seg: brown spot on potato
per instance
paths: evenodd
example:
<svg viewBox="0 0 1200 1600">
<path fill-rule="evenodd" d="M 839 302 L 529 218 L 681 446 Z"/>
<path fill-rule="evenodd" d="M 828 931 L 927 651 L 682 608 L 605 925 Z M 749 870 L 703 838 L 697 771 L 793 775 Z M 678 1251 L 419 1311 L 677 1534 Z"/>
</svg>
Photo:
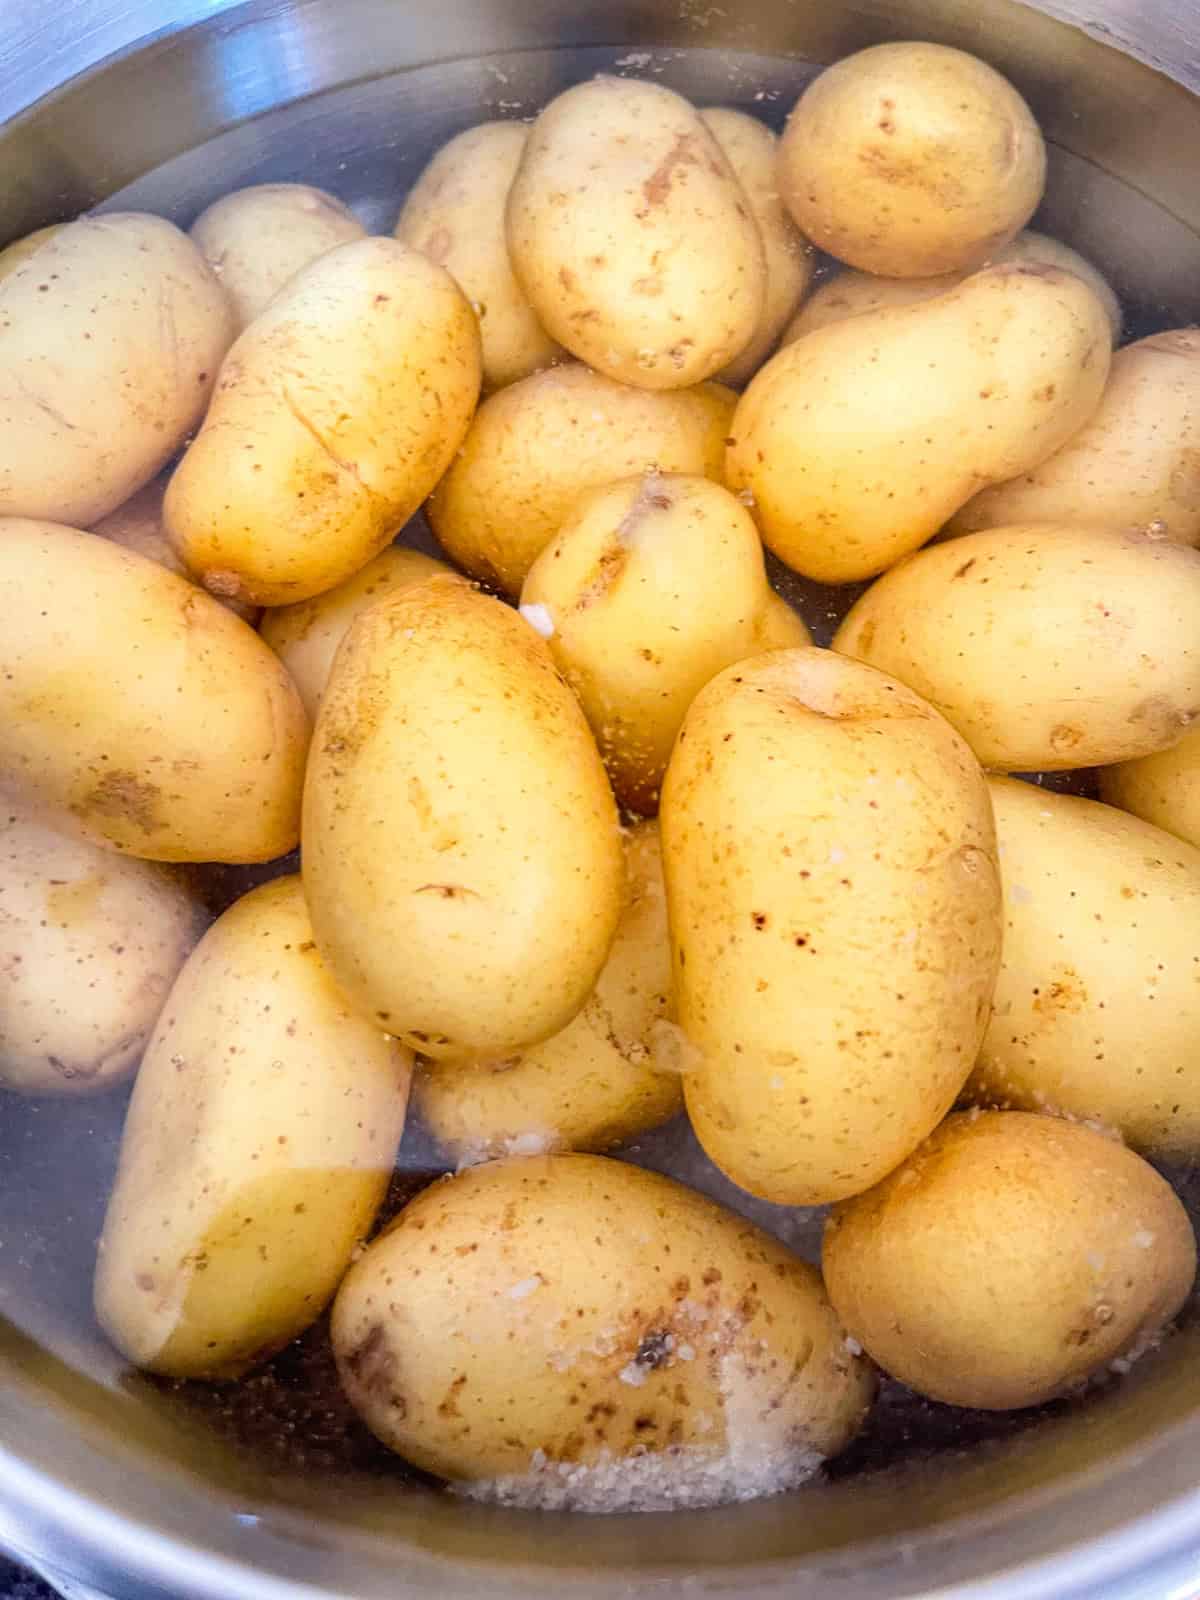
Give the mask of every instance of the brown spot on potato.
<svg viewBox="0 0 1200 1600">
<path fill-rule="evenodd" d="M 655 207 L 663 205 L 671 192 L 676 169 L 690 165 L 695 166 L 700 164 L 696 146 L 696 137 L 691 133 L 681 133 L 676 136 L 675 142 L 651 175 L 643 184 L 643 195 L 648 206 Z"/>
<path fill-rule="evenodd" d="M 957 579 L 965 577 L 977 563 L 977 558 L 972 557 L 955 570 L 953 577 Z"/>
<path fill-rule="evenodd" d="M 165 825 L 159 811 L 162 794 L 158 787 L 128 771 L 115 770 L 106 774 L 80 805 L 72 808 L 76 814 L 85 817 L 90 815 L 130 821 L 143 832 L 151 833 Z"/>
</svg>

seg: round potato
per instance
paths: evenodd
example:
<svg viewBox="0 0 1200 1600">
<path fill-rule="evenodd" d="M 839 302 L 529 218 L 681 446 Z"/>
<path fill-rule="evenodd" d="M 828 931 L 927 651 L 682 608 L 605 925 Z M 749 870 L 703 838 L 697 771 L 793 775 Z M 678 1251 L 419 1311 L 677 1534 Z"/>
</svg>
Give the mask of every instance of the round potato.
<svg viewBox="0 0 1200 1600">
<path fill-rule="evenodd" d="M 985 782 L 967 746 L 937 713 L 902 685 L 824 650 L 795 648 L 731 666 L 700 692 L 688 713 L 667 772 L 660 815 L 679 1022 L 698 1056 L 685 1075 L 686 1104 L 694 1129 L 710 1158 L 742 1189 L 782 1205 L 816 1205 L 860 1193 L 904 1159 L 946 1114 L 969 1075 L 982 1038 L 999 960 L 1001 902 L 991 810 Z"/>
<path fill-rule="evenodd" d="M 203 416 L 220 363 L 234 336 L 233 310 L 206 262 L 189 239 L 168 221 L 140 213 L 115 213 L 80 219 L 56 230 L 0 277 L 0 515 L 47 519 L 86 526 L 119 506 L 160 470 Z"/>
<path fill-rule="evenodd" d="M 577 701 L 558 675 L 545 644 L 511 609 L 456 577 L 437 577 L 386 598 L 360 616 L 341 647 L 320 710 L 305 784 L 303 871 L 318 940 L 333 971 L 357 1009 L 435 1060 L 507 1057 L 557 1032 L 582 1008 L 602 969 L 620 917 L 624 869 L 616 809 L 600 758 Z"/>
<path fill-rule="evenodd" d="M 368 238 L 338 247 L 303 269 L 239 337 L 225 362 L 205 424 L 171 479 L 163 509 L 168 537 L 185 564 L 213 594 L 278 606 L 310 598 L 344 581 L 387 545 L 437 482 L 462 442 L 480 390 L 480 357 L 477 319 L 448 273 L 392 239 Z"/>
<path fill-rule="evenodd" d="M 951 1117 L 907 1162 L 870 1192 L 838 1208 L 827 1225 L 822 1262 L 831 1300 L 853 1336 L 883 1368 L 922 1395 L 951 1404 L 999 1411 L 1035 1405 L 1068 1392 L 1111 1362 L 1134 1357 L 1180 1309 L 1196 1275 L 1196 1246 L 1188 1216 L 1169 1185 L 1142 1159 L 1091 1129 L 1021 1112 L 971 1112 Z"/>
<path fill-rule="evenodd" d="M 119 1167 L 99 1249 L 95 1283 L 96 1314 L 109 1339 L 137 1366 L 173 1377 L 234 1378 L 275 1353 L 315 1320 L 329 1300 L 386 1194 L 405 1121 L 412 1056 L 397 1041 L 350 1013 L 317 952 L 298 876 L 266 883 L 234 904 L 199 943 L 172 990 L 137 1078 L 123 1136 Z"/>
<path fill-rule="evenodd" d="M 33 255 L 43 244 L 60 232 L 66 224 L 52 224 L 17 239 L 0 251 L 0 281 L 9 276 L 20 265 Z"/>
<path fill-rule="evenodd" d="M 720 481 L 736 396 L 723 386 L 708 383 L 690 390 L 654 393 L 631 388 L 576 364 L 537 374 L 491 397 L 481 406 L 460 451 L 428 504 L 429 520 L 440 542 L 460 567 L 516 598 L 532 563 L 556 533 L 582 491 L 646 471 L 695 473 Z"/>
<path fill-rule="evenodd" d="M 1100 774 L 1100 791 L 1103 799 L 1200 848 L 1200 730 L 1199 726 L 1190 731 L 1174 746 L 1166 750 L 1103 770 Z"/>
<path fill-rule="evenodd" d="M 765 616 L 772 597 L 764 568 L 761 543 L 749 512 L 727 490 L 703 477 L 653 474 L 623 480 L 579 497 L 557 535 L 536 560 L 521 591 L 522 612 L 545 636 L 557 665 L 583 705 L 620 804 L 638 816 L 656 812 L 661 783 L 678 730 L 696 693 L 721 669 L 774 645 L 774 623 Z M 798 616 L 792 644 L 811 643 Z"/>
<path fill-rule="evenodd" d="M 867 272 L 896 277 L 930 276 L 979 266 L 1028 222 L 1042 197 L 1046 172 L 1045 144 L 1029 107 L 1009 82 L 981 60 L 959 50 L 924 42 L 897 42 L 864 49 L 830 66 L 803 92 L 788 121 L 780 147 L 780 187 L 786 204 L 804 233 L 835 257 Z"/>
<path fill-rule="evenodd" d="M 250 628 L 209 596 L 156 563 L 93 535 L 53 524 L 8 518 L 0 522 L 0 769 L 18 786 L 71 813 L 89 838 L 125 853 L 161 861 L 263 862 L 284 854 L 296 845 L 309 725 L 298 693 L 280 662 Z"/>
<path fill-rule="evenodd" d="M 488 122 L 462 132 L 436 153 L 407 196 L 394 231 L 396 237 L 447 269 L 466 294 L 478 314 L 482 344 L 483 383 L 486 390 L 498 389 L 564 359 L 564 351 L 543 329 L 511 269 L 505 232 L 505 211 L 508 194 L 529 136 L 529 126 L 518 121 Z"/>
<path fill-rule="evenodd" d="M 992 530 L 940 543 L 918 553 L 879 580 L 853 607 L 835 636 L 833 649 L 859 658 L 900 679 L 938 707 L 966 738 L 983 765 L 1003 771 L 1063 770 L 1123 761 L 1173 746 L 1200 711 L 1200 554 L 1154 536 L 1038 525 Z"/>
<path fill-rule="evenodd" d="M 555 97 L 534 122 L 507 201 L 507 239 L 513 270 L 543 326 L 563 347 L 601 373 L 648 390 L 683 388 L 713 376 L 741 354 L 760 328 L 767 295 L 764 244 L 750 204 L 716 137 L 689 101 L 659 83 L 600 75 Z"/>
<path fill-rule="evenodd" d="M 492 1162 L 430 1187 L 413 1200 L 349 1273 L 335 1303 L 331 1332 L 340 1375 L 353 1406 L 382 1441 L 428 1471 L 470 1484 L 473 1495 L 511 1505 L 605 1511 L 708 1505 L 788 1489 L 807 1478 L 856 1433 L 875 1387 L 868 1365 L 850 1352 L 815 1271 L 749 1223 L 667 1178 L 597 1156 L 560 1155 Z"/>
</svg>

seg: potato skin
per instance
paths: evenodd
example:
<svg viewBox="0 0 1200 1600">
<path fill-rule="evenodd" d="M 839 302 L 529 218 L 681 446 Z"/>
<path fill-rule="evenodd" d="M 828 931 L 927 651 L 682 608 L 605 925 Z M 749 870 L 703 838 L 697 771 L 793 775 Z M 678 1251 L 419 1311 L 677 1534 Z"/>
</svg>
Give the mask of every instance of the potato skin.
<svg viewBox="0 0 1200 1600">
<path fill-rule="evenodd" d="M 1176 744 L 1200 708 L 1200 554 L 1148 535 L 1034 525 L 975 533 L 922 550 L 886 574 L 855 604 L 834 637 L 833 648 L 891 673 L 938 707 L 961 732 L 985 766 L 1002 771 L 1063 770 L 1122 761 Z"/>
<path fill-rule="evenodd" d="M 1200 726 L 1189 731 L 1177 744 L 1166 750 L 1102 770 L 1098 777 L 1102 799 L 1200 848 Z"/>
<path fill-rule="evenodd" d="M 1043 137 L 1026 103 L 1009 82 L 982 61 L 962 51 L 924 42 L 897 42 L 860 50 L 823 71 L 801 96 L 788 121 L 780 147 L 780 185 L 784 200 L 800 228 L 828 253 L 864 271 L 895 277 L 929 276 L 978 266 L 1025 225 L 1042 199 L 1046 168 Z"/>
<path fill-rule="evenodd" d="M 667 771 L 660 816 L 680 1024 L 700 1058 L 685 1076 L 686 1108 L 709 1157 L 742 1188 L 779 1204 L 816 1205 L 866 1190 L 909 1154 L 948 1111 L 969 1075 L 983 1034 L 999 959 L 1000 892 L 990 805 L 982 774 L 966 746 L 936 711 L 898 683 L 822 650 L 797 649 L 760 656 L 727 669 L 699 693 L 688 714 Z"/>
<path fill-rule="evenodd" d="M 29 258 L 45 243 L 68 224 L 52 224 L 37 230 L 15 240 L 0 251 L 0 282 L 15 271 L 18 266 Z"/>
<path fill-rule="evenodd" d="M 303 872 L 318 941 L 331 968 L 358 1010 L 433 1059 L 509 1056 L 563 1028 L 587 1000 L 606 959 L 620 916 L 623 876 L 620 834 L 612 793 L 581 709 L 556 672 L 544 643 L 512 610 L 456 577 L 437 577 L 387 598 L 360 616 L 342 645 L 319 714 L 305 785 Z"/>
<path fill-rule="evenodd" d="M 234 1378 L 272 1355 L 314 1321 L 332 1295 L 385 1195 L 405 1122 L 411 1055 L 396 1041 L 350 1012 L 317 953 L 298 876 L 266 883 L 234 904 L 202 939 L 172 990 L 138 1076 L 124 1131 L 119 1168 L 100 1244 L 95 1283 L 96 1314 L 109 1339 L 137 1366 L 173 1377 Z"/>
<path fill-rule="evenodd" d="M 1069 1391 L 1107 1363 L 1154 1335 L 1180 1310 L 1195 1276 L 1196 1248 L 1189 1217 L 1167 1183 L 1143 1159 L 1089 1128 L 1020 1112 L 970 1112 L 950 1117 L 908 1161 L 870 1192 L 837 1208 L 826 1229 L 822 1265 L 832 1302 L 854 1337 L 886 1370 L 922 1394 L 945 1403 L 999 1411 L 1035 1405 Z"/>
<path fill-rule="evenodd" d="M 240 336 L 222 366 L 209 414 L 170 482 L 163 510 L 168 536 L 183 562 L 210 591 L 267 606 L 302 601 L 343 582 L 387 545 L 424 499 L 454 456 L 474 411 L 480 384 L 479 335 L 474 313 L 449 274 L 393 239 L 367 238 L 341 246 L 303 268 Z"/>
</svg>

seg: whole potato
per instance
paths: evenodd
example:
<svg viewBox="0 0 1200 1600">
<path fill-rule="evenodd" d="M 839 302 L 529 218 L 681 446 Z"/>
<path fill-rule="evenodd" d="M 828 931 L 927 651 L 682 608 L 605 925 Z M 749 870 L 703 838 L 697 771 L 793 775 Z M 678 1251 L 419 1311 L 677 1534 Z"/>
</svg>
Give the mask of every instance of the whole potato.
<svg viewBox="0 0 1200 1600">
<path fill-rule="evenodd" d="M 695 695 L 718 671 L 774 644 L 766 612 L 773 595 L 766 576 L 760 540 L 749 512 L 727 490 L 703 477 L 653 473 L 620 481 L 580 496 L 558 533 L 531 567 L 521 593 L 522 613 L 544 633 L 557 666 L 578 696 L 592 728 L 619 803 L 637 815 L 656 812 L 661 783 L 678 730 Z M 798 616 L 792 644 L 811 643 Z"/>
<path fill-rule="evenodd" d="M 275 1353 L 314 1321 L 329 1301 L 386 1193 L 405 1121 L 411 1059 L 409 1051 L 371 1024 L 352 1015 L 317 952 L 298 876 L 266 883 L 234 904 L 199 943 L 172 990 L 139 1072 L 124 1130 L 119 1167 L 99 1247 L 95 1284 L 96 1315 L 110 1340 L 137 1366 L 173 1377 L 234 1378 Z"/>
<path fill-rule="evenodd" d="M 1028 106 L 1010 83 L 984 62 L 964 52 L 927 42 L 896 42 L 864 49 L 827 68 L 802 94 L 787 123 L 780 147 L 780 185 L 785 203 L 804 233 L 835 257 L 867 272 L 896 277 L 930 276 L 979 266 L 1027 223 L 1041 199 L 1047 170 L 1043 138 Z"/>
<path fill-rule="evenodd" d="M 968 748 L 938 713 L 902 685 L 824 650 L 798 649 L 761 656 L 729 668 L 702 690 L 689 710 L 667 772 L 660 815 L 679 1022 L 698 1057 L 685 1075 L 686 1104 L 696 1135 L 715 1164 L 745 1190 L 782 1205 L 816 1205 L 863 1191 L 904 1159 L 947 1113 L 970 1073 L 983 1033 L 999 959 L 1001 901 L 991 809 L 984 779 Z"/>
<path fill-rule="evenodd" d="M 265 862 L 296 845 L 309 725 L 300 699 L 285 669 L 251 629 L 208 595 L 156 563 L 88 533 L 24 519 L 0 519 L 0 768 L 12 782 L 72 814 L 90 839 L 125 853 L 162 861 Z"/>
<path fill-rule="evenodd" d="M 202 908 L 171 869 L 122 857 L 51 826 L 42 811 L 0 793 L 0 977 L 5 980 L 0 1016 L 0 1084 L 36 1096 L 77 1094 L 106 1089 L 134 1070 L 175 976 L 204 927 Z"/>
<path fill-rule="evenodd" d="M 1000 1411 L 1038 1404 L 1070 1391 L 1110 1362 L 1139 1352 L 1181 1308 L 1195 1278 L 1196 1246 L 1188 1216 L 1169 1185 L 1141 1158 L 1089 1128 L 1020 1112 L 971 1112 L 950 1117 L 912 1157 L 874 1189 L 838 1208 L 827 1225 L 822 1263 L 832 1302 L 855 1339 L 890 1373 L 922 1395 L 951 1404 Z"/>
<path fill-rule="evenodd" d="M 88 525 L 117 507 L 159 471 L 204 414 L 219 366 L 234 336 L 233 310 L 206 262 L 189 239 L 165 219 L 140 213 L 115 213 L 80 219 L 56 230 L 0 277 L 0 514 Z"/>
<path fill-rule="evenodd" d="M 508 194 L 529 136 L 528 124 L 495 120 L 464 131 L 438 150 L 407 196 L 395 228 L 395 236 L 449 271 L 478 312 L 482 345 L 484 389 L 495 390 L 564 359 L 564 351 L 544 330 L 512 272 L 505 233 L 505 211 Z"/>
<path fill-rule="evenodd" d="M 751 1224 L 667 1178 L 598 1156 L 560 1155 L 491 1162 L 431 1187 L 412 1201 L 348 1274 L 335 1303 L 331 1332 L 340 1375 L 351 1402 L 380 1440 L 424 1469 L 470 1485 L 476 1497 L 532 1507 L 606 1511 L 707 1505 L 791 1488 L 846 1445 L 861 1423 L 875 1387 L 868 1366 L 850 1352 L 815 1271 Z"/>
<path fill-rule="evenodd" d="M 652 470 L 701 474 L 720 482 L 736 396 L 723 386 L 708 383 L 686 391 L 652 392 L 631 388 L 576 364 L 534 375 L 489 398 L 480 408 L 457 456 L 428 504 L 429 520 L 440 542 L 459 566 L 515 598 L 533 562 L 557 532 L 579 494 L 617 479 Z"/>
<path fill-rule="evenodd" d="M 389 543 L 441 476 L 463 439 L 478 397 L 480 381 L 479 337 L 474 313 L 448 273 L 394 240 L 368 237 L 330 251 L 301 271 L 239 337 L 224 364 L 206 421 L 171 480 L 163 509 L 168 537 L 186 565 L 211 592 L 260 604 L 281 605 L 310 598 L 346 580 Z"/>
<path fill-rule="evenodd" d="M 763 540 L 780 559 L 809 578 L 828 583 L 852 582 L 874 575 L 926 542 L 982 484 L 1005 480 L 1042 462 L 1087 421 L 1101 400 L 1111 352 L 1108 324 L 1096 295 L 1075 275 L 1052 268 L 1010 266 L 987 269 L 928 303 L 881 309 L 828 326 L 785 347 L 753 379 L 734 413 L 725 479 L 731 489 L 752 495 Z"/>
<path fill-rule="evenodd" d="M 689 101 L 659 83 L 600 76 L 557 95 L 534 122 L 507 201 L 507 240 L 514 273 L 547 332 L 575 356 L 611 377 L 644 389 L 679 389 L 711 377 L 740 355 L 760 327 L 766 296 L 766 267 L 762 237 L 751 207 L 718 140 Z"/>
<path fill-rule="evenodd" d="M 1062 770 L 1123 761 L 1176 744 L 1200 709 L 1200 554 L 1149 535 L 1037 525 L 991 530 L 937 544 L 907 559 L 873 585 L 854 606 L 835 635 L 833 648 L 891 673 L 934 704 L 960 730 L 984 765 L 1004 771 Z"/>
<path fill-rule="evenodd" d="M 1195 727 L 1171 748 L 1102 770 L 1099 776 L 1101 797 L 1105 800 L 1200 848 L 1200 727 Z"/>
<path fill-rule="evenodd" d="M 616 808 L 599 756 L 578 703 L 559 677 L 544 642 L 510 609 L 456 577 L 437 577 L 384 599 L 360 616 L 339 650 L 317 722 L 305 785 L 303 869 L 317 940 L 355 1007 L 435 1060 L 509 1056 L 559 1031 L 582 1008 L 604 965 L 620 916 L 624 870 Z"/>
</svg>

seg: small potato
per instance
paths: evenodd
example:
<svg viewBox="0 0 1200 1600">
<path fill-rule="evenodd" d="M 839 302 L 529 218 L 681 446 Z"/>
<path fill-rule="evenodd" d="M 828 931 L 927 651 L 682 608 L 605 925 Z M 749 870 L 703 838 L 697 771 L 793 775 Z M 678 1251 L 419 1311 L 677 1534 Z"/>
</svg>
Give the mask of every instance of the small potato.
<svg viewBox="0 0 1200 1600">
<path fill-rule="evenodd" d="M 458 135 L 435 154 L 407 196 L 395 229 L 395 236 L 449 271 L 472 303 L 480 320 L 484 390 L 496 390 L 566 358 L 564 351 L 544 330 L 512 272 L 505 233 L 505 211 L 508 194 L 529 136 L 529 125 L 517 121 L 485 122 Z"/>
<path fill-rule="evenodd" d="M 805 234 L 838 259 L 867 272 L 896 277 L 930 276 L 978 267 L 1027 223 L 1042 198 L 1046 171 L 1044 140 L 1028 106 L 1009 82 L 982 61 L 962 51 L 924 42 L 897 42 L 861 50 L 824 70 L 801 96 L 788 121 L 780 147 L 780 186 L 786 205 Z"/>
<path fill-rule="evenodd" d="M 577 497 L 584 491 L 645 471 L 696 473 L 720 482 L 736 396 L 723 386 L 708 383 L 689 390 L 655 393 L 631 388 L 576 364 L 537 374 L 493 396 L 482 405 L 457 456 L 428 504 L 429 520 L 440 542 L 460 567 L 516 598 L 532 563 L 557 532 Z"/>
<path fill-rule="evenodd" d="M 1064 770 L 1127 760 L 1175 745 L 1200 709 L 1200 554 L 1151 536 L 1037 525 L 992 530 L 937 544 L 913 556 L 880 579 L 853 607 L 835 636 L 833 648 L 891 673 L 938 707 L 962 733 L 983 765 L 1003 771 Z"/>
<path fill-rule="evenodd" d="M 608 959 L 582 1011 L 559 1033 L 513 1058 L 423 1065 L 415 1079 L 414 1094 L 419 1113 L 444 1150 L 457 1162 L 473 1162 L 506 1154 L 564 1148 L 600 1151 L 659 1125 L 683 1108 L 675 1032 L 666 1021 L 671 1011 L 671 961 L 657 824 L 638 823 L 625 837 L 626 885 L 620 923 Z"/>
<path fill-rule="evenodd" d="M 95 1279 L 96 1314 L 107 1336 L 136 1366 L 177 1378 L 232 1378 L 267 1359 L 312 1323 L 330 1299 L 385 1195 L 404 1125 L 412 1057 L 397 1041 L 350 1013 L 316 950 L 298 876 L 277 879 L 245 895 L 217 921 L 187 962 L 167 1002 L 138 1075 L 124 1130 L 119 1167 L 101 1239 Z"/>
<path fill-rule="evenodd" d="M 944 1403 L 997 1411 L 1032 1406 L 1069 1392 L 1108 1364 L 1134 1358 L 1178 1312 L 1192 1287 L 1197 1250 L 1190 1222 L 1173 1190 L 1145 1161 L 1095 1131 L 1055 1119 L 1016 1112 L 972 1112 L 951 1117 L 907 1162 L 874 1189 L 838 1208 L 827 1226 L 822 1263 L 832 1302 L 853 1336 L 882 1367 L 917 1392 Z"/>
<path fill-rule="evenodd" d="M 309 724 L 297 691 L 276 657 L 250 628 L 204 592 L 150 560 L 86 532 L 22 519 L 0 519 L 0 769 L 12 782 L 72 814 L 90 840 L 152 861 L 269 861 L 296 846 Z"/>
<path fill-rule="evenodd" d="M 350 1271 L 335 1302 L 331 1335 L 342 1383 L 353 1405 L 380 1440 L 426 1470 L 469 1485 L 471 1496 L 510 1505 L 590 1511 L 655 1510 L 747 1499 L 796 1486 L 850 1441 L 869 1406 L 875 1388 L 868 1364 L 851 1354 L 814 1270 L 741 1218 L 669 1179 L 598 1156 L 562 1155 L 492 1162 L 432 1186 L 412 1201 Z"/>
<path fill-rule="evenodd" d="M 772 646 L 775 623 L 765 616 L 773 596 L 765 572 L 760 540 L 749 512 L 725 489 L 703 477 L 653 474 L 623 480 L 579 497 L 559 532 L 534 563 L 521 591 L 522 614 L 546 636 L 554 660 L 583 705 L 620 804 L 640 816 L 657 811 L 660 785 L 680 726 L 696 693 L 723 668 Z M 792 644 L 811 643 L 797 616 Z"/>
<path fill-rule="evenodd" d="M 0 515 L 46 519 L 87 526 L 112 511 L 159 472 L 204 414 L 218 368 L 234 336 L 233 310 L 206 262 L 189 239 L 169 222 L 144 213 L 116 213 L 81 219 L 53 231 L 0 276 Z"/>
<path fill-rule="evenodd" d="M 478 398 L 480 379 L 479 335 L 474 313 L 449 274 L 393 239 L 369 238 L 338 247 L 303 269 L 239 337 L 221 370 L 216 393 L 203 427 L 171 479 L 163 509 L 168 536 L 184 564 L 212 592 L 265 606 L 306 600 L 348 579 L 389 543 L 443 474 L 462 441 Z"/>
<path fill-rule="evenodd" d="M 33 1095 L 73 1095 L 106 1089 L 128 1075 L 138 1063 L 172 982 L 204 927 L 202 908 L 170 869 L 122 857 L 51 827 L 42 811 L 0 795 L 0 973 L 5 981 L 0 1014 L 0 1084 Z"/>
<path fill-rule="evenodd" d="M 1200 727 L 1195 727 L 1170 749 L 1102 770 L 1099 774 L 1102 799 L 1200 848 Z"/>
<path fill-rule="evenodd" d="M 734 413 L 725 477 L 730 488 L 750 495 L 765 544 L 790 567 L 823 583 L 844 583 L 871 577 L 926 542 L 983 482 L 1000 481 L 1041 462 L 1088 420 L 1100 402 L 1110 357 L 1108 326 L 1098 299 L 1078 277 L 1052 268 L 998 267 L 979 273 L 931 302 L 862 314 L 799 339 L 779 352 L 752 381 Z"/>
<path fill-rule="evenodd" d="M 750 204 L 718 140 L 690 102 L 659 83 L 602 76 L 562 92 L 541 112 L 532 129 L 507 200 L 507 239 L 513 271 L 547 332 L 580 360 L 615 379 L 647 390 L 689 387 L 718 373 L 743 352 L 760 328 L 766 301 L 767 275 L 763 241 Z"/>
<path fill-rule="evenodd" d="M 424 1054 L 438 1060 L 507 1057 L 561 1030 L 585 1004 L 608 955 L 621 911 L 624 870 L 616 807 L 584 714 L 557 673 L 545 644 L 511 609 L 456 577 L 436 577 L 387 597 L 361 615 L 340 648 L 320 711 L 306 778 L 303 824 L 305 884 L 320 947 L 355 1007 Z"/>
<path fill-rule="evenodd" d="M 687 1113 L 708 1155 L 731 1180 L 755 1195 L 785 1205 L 821 1204 L 863 1191 L 905 1158 L 947 1113 L 970 1073 L 984 1030 L 999 958 L 1001 904 L 990 803 L 983 777 L 965 744 L 934 710 L 900 684 L 821 649 L 794 649 L 749 659 L 722 673 L 697 695 L 680 733 L 664 782 L 660 819 L 679 1022 L 698 1057 L 685 1074 Z"/>
</svg>

